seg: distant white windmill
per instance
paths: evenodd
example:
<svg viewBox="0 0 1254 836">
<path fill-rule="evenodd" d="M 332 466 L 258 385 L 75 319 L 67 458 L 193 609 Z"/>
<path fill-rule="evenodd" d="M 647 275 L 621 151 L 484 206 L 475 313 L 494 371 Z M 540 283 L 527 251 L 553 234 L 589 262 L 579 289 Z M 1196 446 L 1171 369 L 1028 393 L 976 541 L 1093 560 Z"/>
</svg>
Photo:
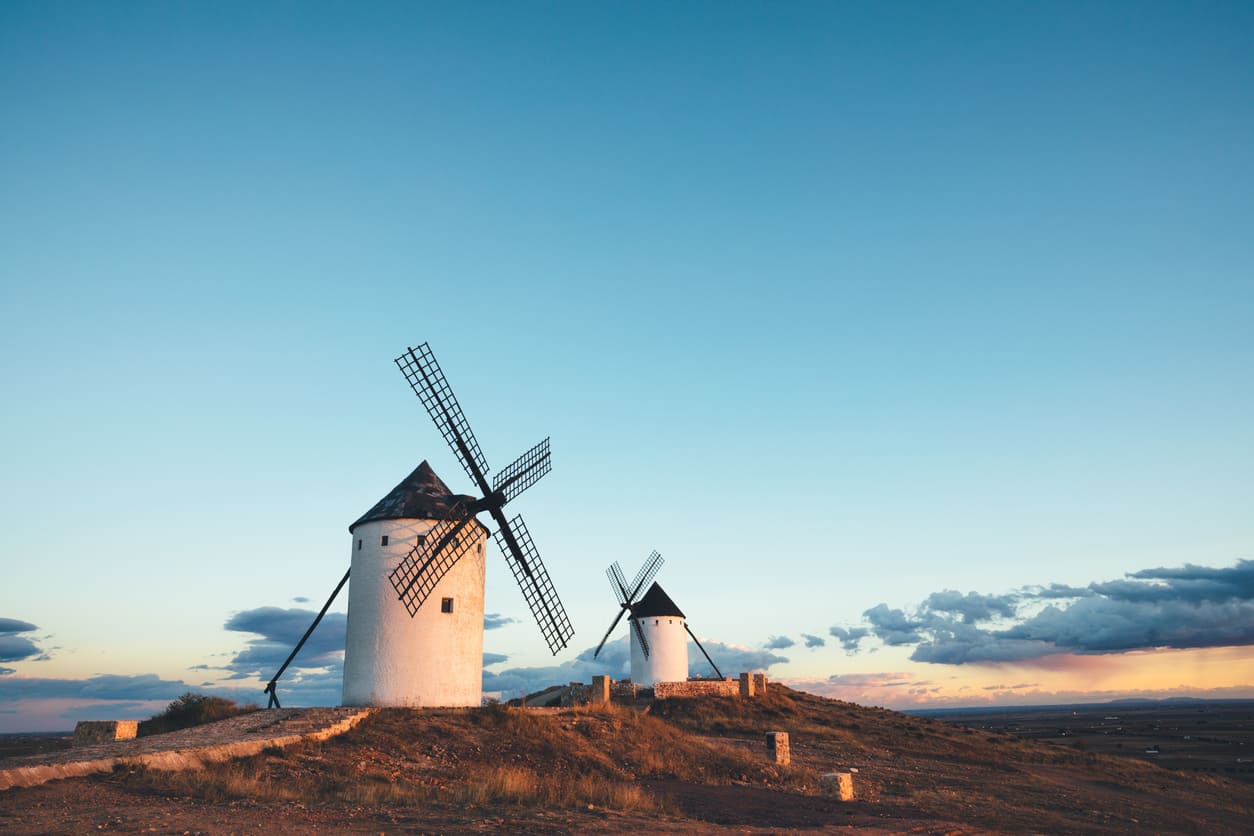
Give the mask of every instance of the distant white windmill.
<svg viewBox="0 0 1254 836">
<path fill-rule="evenodd" d="M 695 643 L 720 679 L 722 674 L 686 623 L 686 616 L 655 581 L 641 597 L 640 592 L 654 577 L 664 560 L 655 550 L 646 561 L 632 584 L 628 585 L 617 560 L 607 570 L 607 576 L 620 605 L 620 610 L 594 653 L 595 659 L 624 614 L 628 614 L 632 626 L 630 642 L 631 679 L 634 684 L 650 687 L 657 682 L 687 681 L 688 675 L 688 636 Z"/>
</svg>

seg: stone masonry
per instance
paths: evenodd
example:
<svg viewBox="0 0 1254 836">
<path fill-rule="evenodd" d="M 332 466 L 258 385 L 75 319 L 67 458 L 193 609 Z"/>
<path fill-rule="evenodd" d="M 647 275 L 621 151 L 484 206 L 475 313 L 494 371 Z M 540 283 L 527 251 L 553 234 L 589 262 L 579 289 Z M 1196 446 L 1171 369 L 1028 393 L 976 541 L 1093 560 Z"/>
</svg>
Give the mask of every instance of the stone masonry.
<svg viewBox="0 0 1254 836">
<path fill-rule="evenodd" d="M 691 680 L 683 682 L 657 682 L 654 686 L 654 696 L 659 699 L 671 697 L 679 697 L 688 698 L 712 696 L 719 697 L 739 697 L 739 685 L 736 680 L 726 679 L 724 680 Z"/>
<path fill-rule="evenodd" d="M 741 673 L 739 683 L 739 691 L 741 699 L 749 699 L 755 697 L 754 681 L 751 673 Z"/>
<path fill-rule="evenodd" d="M 73 739 L 73 746 L 78 747 L 102 743 L 134 739 L 137 735 L 138 720 L 117 720 L 115 721 L 81 721 L 76 724 Z"/>
<path fill-rule="evenodd" d="M 767 758 L 778 765 L 790 765 L 790 750 L 789 735 L 785 732 L 776 731 L 766 733 Z"/>
<path fill-rule="evenodd" d="M 592 684 L 589 701 L 593 704 L 606 704 L 610 702 L 611 684 L 610 676 L 602 675 L 592 677 Z"/>
</svg>

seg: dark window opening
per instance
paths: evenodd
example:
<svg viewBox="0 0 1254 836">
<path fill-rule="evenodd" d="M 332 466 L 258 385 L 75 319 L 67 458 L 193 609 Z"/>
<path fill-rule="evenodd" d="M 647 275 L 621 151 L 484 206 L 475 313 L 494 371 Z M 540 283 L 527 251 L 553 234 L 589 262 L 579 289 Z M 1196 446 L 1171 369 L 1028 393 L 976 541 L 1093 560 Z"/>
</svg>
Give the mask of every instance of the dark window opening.
<svg viewBox="0 0 1254 836">
<path fill-rule="evenodd" d="M 417 543 L 420 545 L 426 542 L 426 534 L 420 534 L 417 538 Z"/>
<path fill-rule="evenodd" d="M 451 539 L 450 544 L 451 547 L 456 548 L 459 544 L 459 539 L 455 537 Z"/>
<path fill-rule="evenodd" d="M 389 535 L 383 535 L 381 539 L 381 545 L 386 547 L 389 543 Z"/>
<path fill-rule="evenodd" d="M 453 598 L 443 598 L 441 604 L 441 613 L 453 613 Z"/>
<path fill-rule="evenodd" d="M 360 550 L 362 549 L 362 540 L 358 538 L 357 543 L 357 549 Z"/>
</svg>

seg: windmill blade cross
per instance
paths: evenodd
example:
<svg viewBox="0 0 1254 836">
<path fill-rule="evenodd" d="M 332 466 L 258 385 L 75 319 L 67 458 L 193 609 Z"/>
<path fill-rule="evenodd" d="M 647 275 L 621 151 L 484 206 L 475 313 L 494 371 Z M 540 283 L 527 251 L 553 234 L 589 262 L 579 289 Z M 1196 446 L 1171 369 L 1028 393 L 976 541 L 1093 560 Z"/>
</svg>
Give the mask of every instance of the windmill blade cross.
<svg viewBox="0 0 1254 836">
<path fill-rule="evenodd" d="M 521 517 L 517 516 L 506 523 L 499 509 L 492 509 L 501 526 L 494 536 L 505 555 L 516 580 L 553 655 L 567 645 L 574 632 L 568 617 Z"/>
<path fill-rule="evenodd" d="M 462 410 L 428 344 L 424 343 L 415 348 L 411 347 L 395 361 L 468 475 L 486 496 L 490 491 L 485 475 L 489 468 Z"/>
</svg>

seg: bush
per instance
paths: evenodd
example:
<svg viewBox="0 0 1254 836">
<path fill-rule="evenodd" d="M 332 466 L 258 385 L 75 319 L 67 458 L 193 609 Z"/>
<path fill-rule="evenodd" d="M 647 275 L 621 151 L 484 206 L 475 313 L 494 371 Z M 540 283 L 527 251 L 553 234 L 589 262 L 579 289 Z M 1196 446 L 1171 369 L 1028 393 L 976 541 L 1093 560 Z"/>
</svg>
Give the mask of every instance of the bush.
<svg viewBox="0 0 1254 836">
<path fill-rule="evenodd" d="M 143 736 L 164 733 L 220 720 L 258 710 L 258 706 L 250 704 L 240 706 L 233 700 L 188 692 L 174 700 L 161 712 L 149 719 L 139 722 L 137 734 Z"/>
</svg>

